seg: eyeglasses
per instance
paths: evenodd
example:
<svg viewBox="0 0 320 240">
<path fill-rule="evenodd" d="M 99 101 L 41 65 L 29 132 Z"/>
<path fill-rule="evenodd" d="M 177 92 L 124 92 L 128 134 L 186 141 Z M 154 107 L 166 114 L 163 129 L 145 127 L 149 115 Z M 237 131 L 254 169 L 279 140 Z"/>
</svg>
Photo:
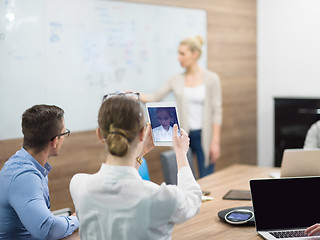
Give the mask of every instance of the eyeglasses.
<svg viewBox="0 0 320 240">
<path fill-rule="evenodd" d="M 104 95 L 103 98 L 102 103 L 107 99 L 111 97 L 118 96 L 126 96 L 138 101 L 140 100 L 140 93 L 136 92 L 115 92 L 117 93 L 112 93 Z M 142 114 L 140 111 L 139 116 L 139 121 L 140 121 Z"/>
<path fill-rule="evenodd" d="M 68 137 L 70 134 L 70 130 L 69 129 L 65 129 L 67 130 L 63 133 L 57 135 L 53 137 L 50 141 L 53 141 L 55 137 L 59 137 L 64 136 Z"/>
<path fill-rule="evenodd" d="M 108 98 L 115 96 L 123 95 L 126 96 L 130 97 L 135 100 L 139 100 L 140 98 L 140 93 L 136 92 L 119 92 L 115 93 L 112 93 L 104 95 L 103 98 L 102 102 L 103 102 Z"/>
</svg>

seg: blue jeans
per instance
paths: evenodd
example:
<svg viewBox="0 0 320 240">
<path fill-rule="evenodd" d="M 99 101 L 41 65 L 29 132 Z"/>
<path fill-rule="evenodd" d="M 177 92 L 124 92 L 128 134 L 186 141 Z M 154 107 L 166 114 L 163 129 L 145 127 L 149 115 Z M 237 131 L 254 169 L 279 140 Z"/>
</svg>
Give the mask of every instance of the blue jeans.
<svg viewBox="0 0 320 240">
<path fill-rule="evenodd" d="M 190 147 L 192 151 L 193 155 L 195 153 L 197 157 L 198 166 L 199 172 L 199 177 L 201 178 L 214 172 L 214 164 L 212 163 L 207 167 L 206 168 L 204 164 L 205 160 L 204 155 L 201 144 L 201 130 L 193 130 L 189 132 L 190 143 Z"/>
</svg>

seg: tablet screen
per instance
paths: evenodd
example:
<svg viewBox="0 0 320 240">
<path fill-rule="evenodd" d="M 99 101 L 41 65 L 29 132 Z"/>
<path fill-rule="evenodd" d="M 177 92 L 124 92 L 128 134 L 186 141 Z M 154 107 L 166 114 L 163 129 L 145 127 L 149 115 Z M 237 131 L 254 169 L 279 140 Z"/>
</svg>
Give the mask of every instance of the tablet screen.
<svg viewBox="0 0 320 240">
<path fill-rule="evenodd" d="M 150 123 L 151 123 L 153 140 L 155 145 L 168 146 L 172 146 L 173 125 L 176 124 L 179 126 L 177 111 L 174 103 L 147 103 L 147 110 Z"/>
</svg>

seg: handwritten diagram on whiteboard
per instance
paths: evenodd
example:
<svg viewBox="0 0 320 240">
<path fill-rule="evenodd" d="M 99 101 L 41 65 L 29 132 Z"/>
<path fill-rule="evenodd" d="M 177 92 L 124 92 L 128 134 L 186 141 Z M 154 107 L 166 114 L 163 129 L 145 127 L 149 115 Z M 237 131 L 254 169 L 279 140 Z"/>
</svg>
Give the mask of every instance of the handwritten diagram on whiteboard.
<svg viewBox="0 0 320 240">
<path fill-rule="evenodd" d="M 7 117 L 0 124 L 1 129 L 18 129 L 7 133 L 0 133 L 0 139 L 20 137 L 20 117 L 24 109 L 38 103 L 54 104 L 62 107 L 66 113 L 66 122 L 69 128 L 75 131 L 92 129 L 97 126 L 96 119 L 98 110 L 103 95 L 109 92 L 132 90 L 144 92 L 152 92 L 159 88 L 172 74 L 183 71 L 177 59 L 177 50 L 179 42 L 186 37 L 200 35 L 206 39 L 206 12 L 203 10 L 121 2 L 90 0 L 59 0 L 51 1 L 31 0 L 26 3 L 14 1 L 15 5 L 10 5 L 10 1 L 0 0 L 0 39 L 1 63 L 6 62 L 4 73 L 0 73 L 0 101 L 0 111 L 5 111 Z M 206 44 L 199 64 L 206 67 Z M 8 11 L 14 16 L 14 20 L 9 21 Z M 6 106 L 10 102 L 15 108 Z"/>
</svg>

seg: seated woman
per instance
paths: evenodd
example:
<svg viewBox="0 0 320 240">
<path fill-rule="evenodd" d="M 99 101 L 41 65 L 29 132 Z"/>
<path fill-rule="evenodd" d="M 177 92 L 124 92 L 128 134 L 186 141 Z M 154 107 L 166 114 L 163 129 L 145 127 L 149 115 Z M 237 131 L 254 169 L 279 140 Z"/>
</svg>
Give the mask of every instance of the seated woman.
<svg viewBox="0 0 320 240">
<path fill-rule="evenodd" d="M 186 155 L 189 145 L 189 139 L 185 131 L 181 130 L 181 136 L 179 137 L 177 124 L 173 128 L 173 145 L 176 155 L 178 171 L 178 185 L 167 185 L 163 183 L 160 185 L 141 179 L 137 170 L 140 164 L 141 157 L 153 148 L 150 123 L 145 129 L 144 115 L 139 101 L 131 98 L 124 94 L 118 95 L 113 94 L 105 99 L 100 108 L 98 119 L 99 128 L 97 130 L 97 135 L 106 148 L 106 160 L 96 174 L 75 174 L 70 183 L 70 190 L 80 224 L 80 236 L 81 240 L 92 239 L 171 239 L 171 233 L 175 224 L 181 223 L 189 219 L 198 213 L 201 203 L 201 189 L 195 180 L 189 165 Z"/>
<path fill-rule="evenodd" d="M 156 113 L 157 119 L 160 124 L 161 125 L 153 129 L 153 134 L 155 142 L 156 141 L 170 141 L 172 140 L 173 130 L 172 126 L 170 124 L 172 119 L 171 118 L 170 113 L 168 108 L 157 108 Z"/>
</svg>

